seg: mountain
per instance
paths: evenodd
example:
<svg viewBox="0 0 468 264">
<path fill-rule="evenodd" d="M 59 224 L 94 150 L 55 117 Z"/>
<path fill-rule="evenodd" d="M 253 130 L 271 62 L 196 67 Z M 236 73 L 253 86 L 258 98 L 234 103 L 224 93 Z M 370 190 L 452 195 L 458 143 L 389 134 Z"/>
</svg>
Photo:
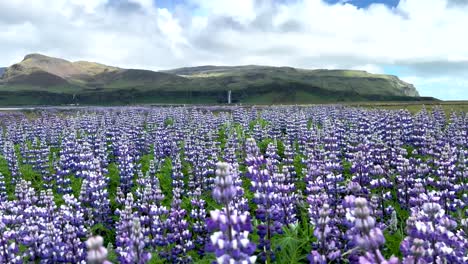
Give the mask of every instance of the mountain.
<svg viewBox="0 0 468 264">
<path fill-rule="evenodd" d="M 7 68 L 5 67 L 0 67 L 0 79 L 2 77 L 4 72 L 5 72 Z"/>
<path fill-rule="evenodd" d="M 363 95 L 369 95 L 376 94 L 394 96 L 410 96 L 415 97 L 420 96 L 413 85 L 405 82 L 392 75 L 375 74 L 371 74 L 364 71 L 346 70 L 308 70 L 289 67 L 276 67 L 249 65 L 247 66 L 230 66 L 226 67 L 214 66 L 203 66 L 170 70 L 166 72 L 201 81 L 215 86 L 221 83 L 234 90 L 253 85 L 281 83 L 298 83 L 333 91 L 351 91 Z"/>
<path fill-rule="evenodd" d="M 231 91 L 233 103 L 269 104 L 284 103 L 316 103 L 383 100 L 402 101 L 426 100 L 431 98 L 421 98 L 414 86 L 401 80 L 396 76 L 368 73 L 364 71 L 346 70 L 310 70 L 287 67 L 277 67 L 250 65 L 244 66 L 203 66 L 182 68 L 164 71 L 154 71 L 135 69 L 127 69 L 84 61 L 73 62 L 39 54 L 29 54 L 20 62 L 6 68 L 0 80 L 0 105 L 45 104 L 112 104 L 157 103 L 225 103 L 227 99 L 227 91 Z"/>
<path fill-rule="evenodd" d="M 2 78 L 3 84 L 8 86 L 18 84 L 32 88 L 50 88 L 50 86 L 63 86 L 69 88 L 74 88 L 75 92 L 84 89 L 117 88 L 133 88 L 139 86 L 149 85 L 160 82 L 164 83 L 186 79 L 171 74 L 144 70 L 124 69 L 105 65 L 93 62 L 82 61 L 72 62 L 63 59 L 51 57 L 40 54 L 30 54 L 25 56 L 22 61 L 7 68 Z"/>
</svg>

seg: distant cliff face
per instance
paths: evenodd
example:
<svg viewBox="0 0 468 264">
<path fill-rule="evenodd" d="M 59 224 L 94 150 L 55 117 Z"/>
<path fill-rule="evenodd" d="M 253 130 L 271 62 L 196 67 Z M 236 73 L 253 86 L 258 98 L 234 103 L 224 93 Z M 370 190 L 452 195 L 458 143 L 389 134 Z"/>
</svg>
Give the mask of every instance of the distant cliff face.
<svg viewBox="0 0 468 264">
<path fill-rule="evenodd" d="M 401 91 L 403 95 L 414 97 L 416 97 L 420 96 L 419 93 L 413 84 L 408 83 L 401 80 L 398 77 L 394 76 L 390 76 L 390 79 L 393 86 L 396 87 L 397 90 Z"/>
<path fill-rule="evenodd" d="M 371 100 L 394 100 L 420 96 L 418 92 L 414 86 L 401 80 L 395 76 L 379 74 L 371 74 L 365 71 L 345 70 L 311 70 L 288 67 L 276 67 L 251 65 L 243 66 L 204 66 L 183 68 L 158 72 L 133 69 L 126 69 L 85 61 L 71 62 L 63 59 L 51 57 L 39 54 L 29 54 L 21 61 L 5 69 L 0 81 L 3 90 L 12 93 L 19 91 L 40 91 L 44 93 L 59 93 L 65 96 L 72 93 L 74 98 L 86 98 L 93 101 L 93 96 L 104 93 L 107 99 L 112 98 L 120 94 L 137 93 L 142 99 L 151 102 L 151 98 L 166 99 L 170 102 L 178 102 L 181 97 L 185 101 L 222 102 L 228 89 L 232 91 L 233 102 L 247 102 L 256 103 L 256 98 L 264 98 L 262 103 L 304 103 Z M 137 98 L 136 94 L 131 96 L 133 98 Z"/>
<path fill-rule="evenodd" d="M 248 65 L 246 66 L 203 66 L 170 70 L 165 72 L 179 75 L 188 78 L 202 82 L 210 82 L 210 80 L 215 80 L 219 83 L 227 83 L 234 87 L 253 85 L 257 83 L 268 83 L 281 82 L 300 83 L 327 90 L 353 92 L 363 95 L 378 95 L 407 96 L 416 97 L 420 95 L 414 86 L 401 80 L 396 76 L 380 74 L 371 74 L 365 71 L 349 70 L 326 70 L 324 69 L 312 70 L 301 69 L 289 67 L 274 67 L 264 66 Z"/>
</svg>

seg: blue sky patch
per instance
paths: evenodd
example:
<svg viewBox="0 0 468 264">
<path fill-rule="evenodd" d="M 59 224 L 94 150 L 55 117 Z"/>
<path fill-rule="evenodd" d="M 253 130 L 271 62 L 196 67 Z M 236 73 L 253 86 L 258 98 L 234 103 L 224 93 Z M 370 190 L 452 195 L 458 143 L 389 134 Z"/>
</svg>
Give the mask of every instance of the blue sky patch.
<svg viewBox="0 0 468 264">
<path fill-rule="evenodd" d="M 385 74 L 400 76 L 403 75 L 407 75 L 409 74 L 409 70 L 406 67 L 397 65 L 384 65 L 383 68 Z"/>
<path fill-rule="evenodd" d="M 365 8 L 375 3 L 384 4 L 391 8 L 397 6 L 400 0 L 350 0 L 346 1 L 340 0 L 325 0 L 325 2 L 332 4 L 347 2 L 348 3 L 356 6 L 360 8 Z"/>
<path fill-rule="evenodd" d="M 174 8 L 178 5 L 185 4 L 186 2 L 186 0 L 155 0 L 155 5 L 159 8 L 165 8 L 169 10 L 174 10 Z"/>
</svg>

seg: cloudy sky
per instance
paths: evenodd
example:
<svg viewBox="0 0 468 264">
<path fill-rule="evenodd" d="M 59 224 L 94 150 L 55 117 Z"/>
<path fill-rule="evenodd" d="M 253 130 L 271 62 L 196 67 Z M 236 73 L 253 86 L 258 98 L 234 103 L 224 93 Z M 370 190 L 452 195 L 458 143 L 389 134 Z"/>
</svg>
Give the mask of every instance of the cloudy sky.
<svg viewBox="0 0 468 264">
<path fill-rule="evenodd" d="M 25 54 L 36 52 L 73 60 L 89 60 L 122 67 L 159 70 L 186 66 L 207 65 L 237 65 L 250 64 L 312 68 L 341 68 L 366 70 L 373 73 L 384 73 L 398 75 L 401 79 L 413 83 L 423 96 L 433 96 L 443 99 L 468 99 L 468 0 L 46 0 L 42 1 L 12 0 L 0 2 L 0 66 L 8 66 L 21 60 Z"/>
</svg>

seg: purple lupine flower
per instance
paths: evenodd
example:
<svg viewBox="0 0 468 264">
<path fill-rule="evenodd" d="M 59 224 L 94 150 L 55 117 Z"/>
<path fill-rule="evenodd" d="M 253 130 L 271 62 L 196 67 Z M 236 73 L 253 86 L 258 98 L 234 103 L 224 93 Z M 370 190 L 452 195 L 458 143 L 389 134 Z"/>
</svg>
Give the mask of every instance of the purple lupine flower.
<svg viewBox="0 0 468 264">
<path fill-rule="evenodd" d="M 428 263 L 436 262 L 463 263 L 466 259 L 466 248 L 467 240 L 462 238 L 456 231 L 457 223 L 446 215 L 440 204 L 435 202 L 425 202 L 421 209 L 415 208 L 412 209 L 412 214 L 407 221 L 407 236 L 401 244 L 401 248 L 402 252 L 406 258 L 414 259 L 416 261 L 420 260 Z"/>
<path fill-rule="evenodd" d="M 165 246 L 168 244 L 167 240 L 165 236 L 167 225 L 166 219 L 168 214 L 168 211 L 166 207 L 162 206 L 155 205 L 151 205 L 149 213 L 149 225 L 150 245 L 155 248 L 158 247 Z"/>
<path fill-rule="evenodd" d="M 359 263 L 398 263 L 398 259 L 395 257 L 391 257 L 390 260 L 386 260 L 381 253 L 379 247 L 385 243 L 385 239 L 381 230 L 377 227 L 375 227 L 375 220 L 370 214 L 370 210 L 367 204 L 367 199 L 359 197 L 355 199 L 354 203 L 355 207 L 354 211 L 355 221 L 355 228 L 357 232 L 355 236 L 355 244 L 365 253 L 359 259 Z"/>
<path fill-rule="evenodd" d="M 396 183 L 397 191 L 397 197 L 401 206 L 404 208 L 409 208 L 410 195 L 410 191 L 414 184 L 415 179 L 414 175 L 416 171 L 414 165 L 414 160 L 410 160 L 405 158 L 400 158 L 397 164 L 397 170 L 398 174 L 395 179 Z"/>
<path fill-rule="evenodd" d="M 37 196 L 36 196 L 34 188 L 31 187 L 31 182 L 23 180 L 21 180 L 17 185 L 15 189 L 15 196 L 16 198 L 15 202 L 19 208 L 19 209 L 23 211 L 37 202 Z"/>
<path fill-rule="evenodd" d="M 93 170 L 93 163 L 94 155 L 92 151 L 91 146 L 87 139 L 85 139 L 83 143 L 79 145 L 78 146 L 75 163 L 74 165 L 74 169 L 76 172 L 76 176 L 79 178 L 85 179 L 89 177 L 88 176 Z"/>
<path fill-rule="evenodd" d="M 207 230 L 205 221 L 207 214 L 205 209 L 206 203 L 201 197 L 201 189 L 197 188 L 193 193 L 191 201 L 192 209 L 190 213 L 190 216 L 192 220 L 192 228 L 195 246 L 198 250 L 199 255 L 202 256 L 204 255 L 205 245 L 208 239 Z"/>
<path fill-rule="evenodd" d="M 234 181 L 234 185 L 236 189 L 236 193 L 235 198 L 231 200 L 230 205 L 232 208 L 236 209 L 241 212 L 247 212 L 249 211 L 249 207 L 248 200 L 244 195 L 245 191 L 242 185 L 242 180 L 239 176 L 239 164 L 234 162 L 231 166 L 231 168 L 230 172 L 232 176 Z"/>
<path fill-rule="evenodd" d="M 115 201 L 116 203 L 120 208 L 124 206 L 125 204 L 126 195 L 125 195 L 120 187 L 121 186 L 117 186 L 116 190 L 116 194 Z"/>
<path fill-rule="evenodd" d="M 0 202 L 5 202 L 7 199 L 7 195 L 6 188 L 5 179 L 4 175 L 0 172 Z"/>
<path fill-rule="evenodd" d="M 280 221 L 281 221 L 283 225 L 293 225 L 297 224 L 297 218 L 296 214 L 297 210 L 298 197 L 296 193 L 296 189 L 293 183 L 288 183 L 290 177 L 288 176 L 289 170 L 285 167 L 283 167 L 283 173 L 274 173 L 272 178 L 275 188 L 275 196 L 273 197 L 273 201 L 279 209 L 281 217 Z"/>
<path fill-rule="evenodd" d="M 360 150 L 355 154 L 351 162 L 352 162 L 351 170 L 352 176 L 352 181 L 359 184 L 362 189 L 361 191 L 363 195 L 368 195 L 369 191 L 369 185 L 371 181 L 370 174 L 371 163 L 369 155 L 369 151 L 365 149 L 364 145 L 360 145 L 359 147 L 363 149 L 362 151 Z"/>
<path fill-rule="evenodd" d="M 68 164 L 66 164 L 66 157 L 63 155 L 61 155 L 55 167 L 55 178 L 56 182 L 57 192 L 61 194 L 68 194 L 72 192 L 70 176 L 71 171 Z"/>
<path fill-rule="evenodd" d="M 107 261 L 107 255 L 108 253 L 107 248 L 103 247 L 103 239 L 100 235 L 95 237 L 91 237 L 86 241 L 87 251 L 87 258 L 86 256 L 87 263 L 92 264 L 109 264 L 112 262 Z"/>
<path fill-rule="evenodd" d="M 97 136 L 95 141 L 94 142 L 94 155 L 100 162 L 103 169 L 103 174 L 107 174 L 107 169 L 109 162 L 108 154 L 107 145 L 106 139 L 104 133 L 100 132 Z"/>
<path fill-rule="evenodd" d="M 272 167 L 278 168 L 281 157 L 277 154 L 277 149 L 276 142 L 274 143 L 269 143 L 265 152 L 265 157 L 266 159 Z M 278 172 L 276 171 L 271 171 L 271 173 Z"/>
<path fill-rule="evenodd" d="M 194 247 L 192 239 L 192 234 L 189 229 L 189 223 L 185 218 L 187 213 L 186 210 L 181 208 L 182 199 L 181 201 L 182 190 L 180 186 L 183 182 L 183 175 L 179 168 L 173 168 L 172 195 L 173 197 L 168 216 L 164 225 L 166 229 L 166 236 L 167 244 L 171 245 L 170 251 L 164 251 L 160 252 L 160 256 L 172 262 L 179 263 L 191 263 L 192 259 L 188 252 Z M 180 163 L 179 161 L 174 164 Z"/>
<path fill-rule="evenodd" d="M 100 161 L 97 159 L 93 159 L 95 160 L 91 161 L 92 165 L 85 165 L 91 170 L 85 174 L 86 178 L 83 179 L 82 186 L 80 194 L 80 201 L 86 209 L 87 214 L 86 216 L 90 226 L 97 223 L 109 224 L 111 220 L 110 219 L 110 205 L 109 196 L 107 188 L 107 178 L 102 174 Z"/>
<path fill-rule="evenodd" d="M 277 170 L 274 165 L 269 164 L 272 161 L 266 161 L 266 169 L 261 167 L 265 160 L 259 152 L 254 139 L 249 138 L 246 143 L 247 153 L 246 163 L 250 166 L 247 169 L 247 174 L 251 179 L 251 189 L 254 194 L 254 198 L 253 201 L 258 205 L 256 211 L 256 217 L 260 222 L 257 226 L 257 232 L 259 236 L 259 242 L 258 247 L 261 251 L 260 256 L 260 261 L 273 261 L 275 257 L 273 250 L 271 248 L 271 240 L 274 234 L 282 233 L 282 218 L 280 207 L 274 199 L 277 194 L 270 173 Z"/>
<path fill-rule="evenodd" d="M 172 176 L 171 174 L 172 180 L 172 184 L 173 188 L 177 188 L 180 193 L 184 193 L 185 189 L 184 176 L 182 172 L 182 166 L 180 156 L 178 153 L 175 158 L 172 162 Z"/>
<path fill-rule="evenodd" d="M 373 195 L 372 197 L 377 199 L 373 207 L 375 216 L 382 220 L 386 218 L 390 214 L 395 210 L 386 204 L 386 201 L 390 200 L 392 197 L 391 191 L 393 186 L 392 182 L 388 180 L 387 174 L 383 170 L 382 166 L 378 165 L 374 165 L 374 166 L 370 168 L 370 174 L 372 178 L 369 184 L 370 188 L 374 189 L 378 195 Z"/>
<path fill-rule="evenodd" d="M 13 142 L 9 141 L 7 141 L 4 146 L 3 152 L 4 156 L 7 161 L 8 164 L 8 168 L 11 174 L 11 184 L 14 185 L 21 180 L 18 179 L 21 177 L 21 172 L 20 174 L 18 163 L 18 159 L 15 151 Z"/>
<path fill-rule="evenodd" d="M 0 225 L 0 263 L 6 263 L 19 264 L 23 263 L 22 257 L 21 256 L 19 252 L 19 248 L 17 243 L 16 240 L 16 235 L 15 231 L 9 230 L 5 230 L 5 228 Z M 0 221 L 1 219 L 1 214 L 0 216 Z"/>
<path fill-rule="evenodd" d="M 125 199 L 125 205 L 122 210 L 118 209 L 116 213 L 119 215 L 119 220 L 116 227 L 116 252 L 119 257 L 124 258 L 120 253 L 121 251 L 125 256 L 125 251 L 126 247 L 131 231 L 131 226 L 132 220 L 135 215 L 133 212 L 134 202 L 133 196 L 130 192 Z"/>
<path fill-rule="evenodd" d="M 63 197 L 65 204 L 61 205 L 58 214 L 59 223 L 57 223 L 58 228 L 62 231 L 56 245 L 54 252 L 55 256 L 54 258 L 58 261 L 75 263 L 79 263 L 85 259 L 85 248 L 83 242 L 81 241 L 86 235 L 84 213 L 80 203 L 73 195 L 66 194 Z"/>
<path fill-rule="evenodd" d="M 287 171 L 286 178 L 287 183 L 293 183 L 296 181 L 297 173 L 294 166 L 294 152 L 291 147 L 288 143 L 285 147 L 284 151 L 283 166 L 283 172 Z"/>
<path fill-rule="evenodd" d="M 221 162 L 217 164 L 215 184 L 216 186 L 213 195 L 214 199 L 225 206 L 220 210 L 215 210 L 210 212 L 211 217 L 207 221 L 208 230 L 213 233 L 210 238 L 210 243 L 206 249 L 215 253 L 218 263 L 254 263 L 256 258 L 253 254 L 255 250 L 255 245 L 249 241 L 248 235 L 253 230 L 250 221 L 250 217 L 246 211 L 242 213 L 235 209 L 233 211 L 229 204 L 236 194 L 236 189 L 234 185 L 234 180 L 230 172 L 229 164 Z"/>
<path fill-rule="evenodd" d="M 49 260 L 51 256 L 51 248 L 49 243 L 50 239 L 45 233 L 46 229 L 43 227 L 47 225 L 47 221 L 41 216 L 45 214 L 42 209 L 37 206 L 33 205 L 26 208 L 24 212 L 27 216 L 24 223 L 18 231 L 20 243 L 28 249 L 24 253 L 24 257 L 32 261 L 38 261 L 42 259 Z"/>
<path fill-rule="evenodd" d="M 136 263 L 140 264 L 147 263 L 151 257 L 151 253 L 147 252 L 146 245 L 149 245 L 144 236 L 141 227 L 140 220 L 135 213 L 133 213 L 134 202 L 132 194 L 128 192 L 125 204 L 125 208 L 119 212 L 120 218 L 117 225 L 116 236 L 116 250 L 120 263 Z"/>
<path fill-rule="evenodd" d="M 20 225 L 23 221 L 23 211 L 17 211 L 18 207 L 14 203 L 10 203 L 6 201 L 1 201 L 0 204 L 0 263 L 23 263 L 23 259 L 19 250 L 19 243 L 21 239 L 19 233 L 16 228 L 11 228 L 16 225 Z"/>
<path fill-rule="evenodd" d="M 339 231 L 336 225 L 330 225 L 330 206 L 325 203 L 319 212 L 319 218 L 314 221 L 315 227 L 314 231 L 314 235 L 317 239 L 317 243 L 314 244 L 313 247 L 314 248 L 308 258 L 311 264 L 322 264 L 326 263 L 330 261 L 337 261 L 341 256 L 341 251 L 339 247 L 340 244 L 334 238 L 338 237 Z"/>
<path fill-rule="evenodd" d="M 257 226 L 257 232 L 259 236 L 259 242 L 258 247 L 261 251 L 260 256 L 260 261 L 274 260 L 275 256 L 271 246 L 271 240 L 274 234 L 282 233 L 282 222 L 281 224 L 282 217 L 280 207 L 274 199 L 277 194 L 275 192 L 275 188 L 268 172 L 266 169 L 262 169 L 253 175 L 252 186 L 252 191 L 254 191 L 254 197 L 253 201 L 257 204 L 257 208 L 255 212 L 255 216 L 261 222 Z"/>
<path fill-rule="evenodd" d="M 153 248 L 166 245 L 166 242 L 164 237 L 165 231 L 165 222 L 168 212 L 167 208 L 161 205 L 161 201 L 164 199 L 164 195 L 163 195 L 159 185 L 159 181 L 156 175 L 151 176 L 148 172 L 143 178 L 138 179 L 139 187 L 137 190 L 137 195 L 138 199 L 136 203 L 139 211 L 139 215 L 143 234 L 148 238 L 148 245 Z"/>
<path fill-rule="evenodd" d="M 454 152 L 453 148 L 447 143 L 441 150 L 438 158 L 434 160 L 435 170 L 435 175 L 439 177 L 431 184 L 436 188 L 441 199 L 441 204 L 446 212 L 451 211 L 455 211 L 459 208 L 464 206 L 458 198 L 456 194 L 462 194 L 463 191 L 460 184 L 457 180 L 456 171 L 455 173 L 456 167 L 457 157 Z"/>
<path fill-rule="evenodd" d="M 186 210 L 180 207 L 180 198 L 174 198 L 173 202 L 172 202 L 168 217 L 166 221 L 167 233 L 167 241 L 173 245 L 168 255 L 164 256 L 173 262 L 178 263 L 192 263 L 192 258 L 188 253 L 194 246 L 192 240 L 192 236 L 189 230 L 189 224 L 187 220 L 185 220 Z"/>
<path fill-rule="evenodd" d="M 120 187 L 124 194 L 129 193 L 133 185 L 133 181 L 135 170 L 134 157 L 131 155 L 129 146 L 125 143 L 123 143 L 119 146 L 118 153 L 118 164 L 120 180 Z"/>
<path fill-rule="evenodd" d="M 47 189 L 52 187 L 52 180 L 53 178 L 51 172 L 50 174 L 49 166 L 49 162 L 50 148 L 46 144 L 44 141 L 40 141 L 39 145 L 36 152 L 36 161 L 33 167 L 35 169 L 41 174 L 44 184 L 44 188 Z"/>
<path fill-rule="evenodd" d="M 121 251 L 120 253 L 121 259 L 121 263 L 132 263 L 143 264 L 148 262 L 151 258 L 151 253 L 147 252 L 145 248 L 146 243 L 142 232 L 139 218 L 134 218 L 132 222 L 131 232 L 128 240 L 126 244 L 125 252 Z"/>
<path fill-rule="evenodd" d="M 237 192 L 234 184 L 234 180 L 231 175 L 229 169 L 228 164 L 220 162 L 217 165 L 215 183 L 215 188 L 212 194 L 214 199 L 221 204 L 228 204 L 235 196 Z"/>
</svg>

